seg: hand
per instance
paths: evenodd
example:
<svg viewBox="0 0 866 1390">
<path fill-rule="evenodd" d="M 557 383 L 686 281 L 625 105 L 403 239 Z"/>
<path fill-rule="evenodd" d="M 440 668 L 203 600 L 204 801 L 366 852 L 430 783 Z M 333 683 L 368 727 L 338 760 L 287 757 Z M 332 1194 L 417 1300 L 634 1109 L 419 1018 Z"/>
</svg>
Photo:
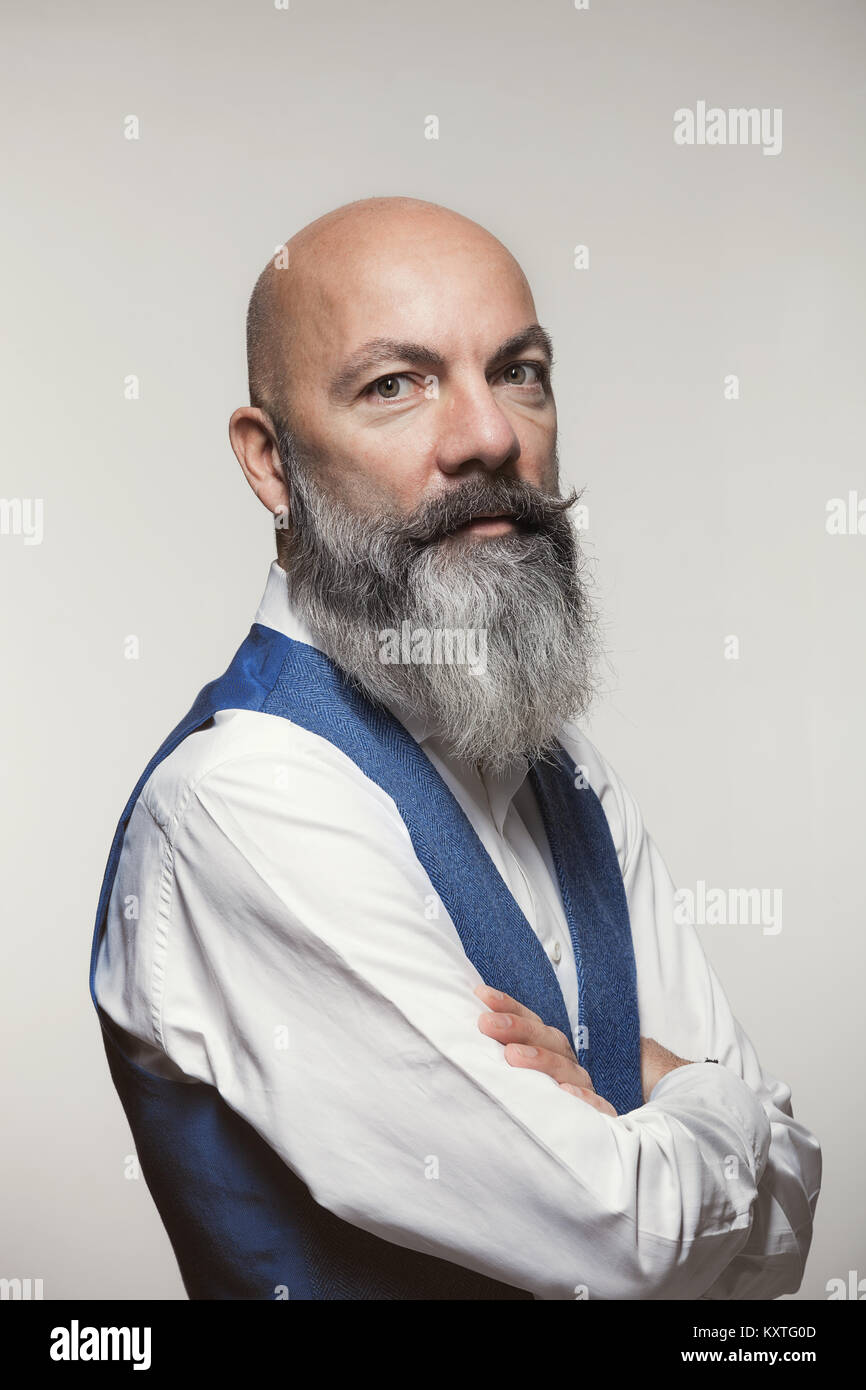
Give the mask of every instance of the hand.
<svg viewBox="0 0 866 1390">
<path fill-rule="evenodd" d="M 616 1110 L 609 1102 L 595 1093 L 589 1073 L 579 1065 L 568 1038 L 559 1030 L 544 1024 L 540 1017 L 510 996 L 481 984 L 474 992 L 492 1011 L 481 1014 L 478 1024 L 480 1031 L 504 1045 L 506 1059 L 510 1065 L 541 1071 L 550 1076 L 563 1089 L 607 1115 L 616 1116 Z"/>
<path fill-rule="evenodd" d="M 641 1036 L 640 1040 L 641 1050 L 641 1075 L 644 1101 L 647 1102 L 654 1087 L 663 1076 L 677 1067 L 693 1064 L 671 1052 L 653 1039 Z"/>
</svg>

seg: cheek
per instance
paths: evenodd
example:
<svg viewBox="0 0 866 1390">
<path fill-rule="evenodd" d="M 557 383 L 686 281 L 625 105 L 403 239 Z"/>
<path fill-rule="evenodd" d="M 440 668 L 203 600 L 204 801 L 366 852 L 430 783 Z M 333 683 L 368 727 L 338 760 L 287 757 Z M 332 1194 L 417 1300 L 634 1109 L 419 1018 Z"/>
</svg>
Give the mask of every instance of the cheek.
<svg viewBox="0 0 866 1390">
<path fill-rule="evenodd" d="M 379 510 L 395 508 L 404 513 L 414 510 L 437 480 L 438 473 L 429 450 L 424 443 L 407 437 L 403 443 L 389 440 L 387 449 L 378 450 L 370 447 L 356 453 L 344 471 L 345 486 L 352 489 L 351 495 L 358 507 L 370 510 Z"/>
<path fill-rule="evenodd" d="M 548 419 L 545 413 L 544 418 L 523 419 L 514 426 L 520 445 L 520 456 L 515 466 L 516 473 L 526 482 L 543 490 L 550 490 L 556 483 L 558 474 L 557 447 L 558 434 L 555 415 Z"/>
<path fill-rule="evenodd" d="M 532 456 L 522 453 L 516 467 L 516 471 L 520 479 L 542 491 L 548 492 L 553 490 L 557 481 L 557 468 L 555 458 L 552 454 L 548 456 Z"/>
<path fill-rule="evenodd" d="M 404 458 L 394 461 L 387 457 L 346 457 L 340 466 L 328 470 L 327 487 L 359 513 L 376 513 L 393 511 L 408 512 L 416 506 L 423 492 L 423 475 L 413 463 L 412 458 Z"/>
</svg>

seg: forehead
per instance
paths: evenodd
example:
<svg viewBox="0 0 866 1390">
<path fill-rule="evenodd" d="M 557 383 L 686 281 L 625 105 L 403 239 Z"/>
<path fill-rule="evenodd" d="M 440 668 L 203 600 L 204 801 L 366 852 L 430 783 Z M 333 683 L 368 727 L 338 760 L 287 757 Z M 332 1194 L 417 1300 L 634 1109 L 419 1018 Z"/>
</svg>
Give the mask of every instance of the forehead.
<svg viewBox="0 0 866 1390">
<path fill-rule="evenodd" d="M 305 267 L 298 267 L 301 302 L 293 316 L 295 349 L 311 369 L 330 369 L 371 338 L 411 339 L 435 349 L 448 359 L 481 357 L 536 318 L 531 289 L 515 260 L 497 240 L 472 224 L 423 222 L 353 238 L 325 239 Z"/>
</svg>

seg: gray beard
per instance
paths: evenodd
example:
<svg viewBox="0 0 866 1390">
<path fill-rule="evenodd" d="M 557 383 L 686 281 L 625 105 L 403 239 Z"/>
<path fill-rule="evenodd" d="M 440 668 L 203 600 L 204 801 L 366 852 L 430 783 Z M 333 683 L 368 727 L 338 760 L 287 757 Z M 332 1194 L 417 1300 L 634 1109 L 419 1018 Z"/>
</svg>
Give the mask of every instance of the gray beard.
<svg viewBox="0 0 866 1390">
<path fill-rule="evenodd" d="M 411 710 L 439 738 L 449 755 L 500 776 L 519 760 L 550 757 L 564 722 L 585 714 L 594 693 L 593 674 L 597 653 L 595 616 L 582 578 L 584 561 L 567 511 L 578 498 L 544 493 L 522 481 L 498 475 L 474 476 L 447 494 L 435 497 L 407 517 L 392 510 L 363 514 L 321 487 L 313 476 L 314 460 L 300 457 L 291 435 L 281 430 L 278 445 L 290 492 L 290 519 L 280 547 L 291 602 L 319 645 L 363 693 L 376 704 Z M 477 539 L 450 535 L 462 523 L 505 508 L 517 521 L 518 529 L 503 536 Z"/>
</svg>

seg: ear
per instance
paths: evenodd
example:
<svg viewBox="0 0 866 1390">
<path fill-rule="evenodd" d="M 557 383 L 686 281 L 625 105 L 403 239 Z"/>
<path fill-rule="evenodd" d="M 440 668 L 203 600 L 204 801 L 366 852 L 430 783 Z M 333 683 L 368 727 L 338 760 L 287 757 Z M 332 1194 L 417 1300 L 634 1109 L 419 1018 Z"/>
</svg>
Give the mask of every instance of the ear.
<svg viewBox="0 0 866 1390">
<path fill-rule="evenodd" d="M 280 509 L 287 511 L 289 504 L 289 495 L 284 476 L 273 425 L 267 414 L 256 406 L 239 407 L 232 415 L 229 424 L 229 434 L 232 447 L 248 482 L 263 505 L 275 516 Z"/>
</svg>

